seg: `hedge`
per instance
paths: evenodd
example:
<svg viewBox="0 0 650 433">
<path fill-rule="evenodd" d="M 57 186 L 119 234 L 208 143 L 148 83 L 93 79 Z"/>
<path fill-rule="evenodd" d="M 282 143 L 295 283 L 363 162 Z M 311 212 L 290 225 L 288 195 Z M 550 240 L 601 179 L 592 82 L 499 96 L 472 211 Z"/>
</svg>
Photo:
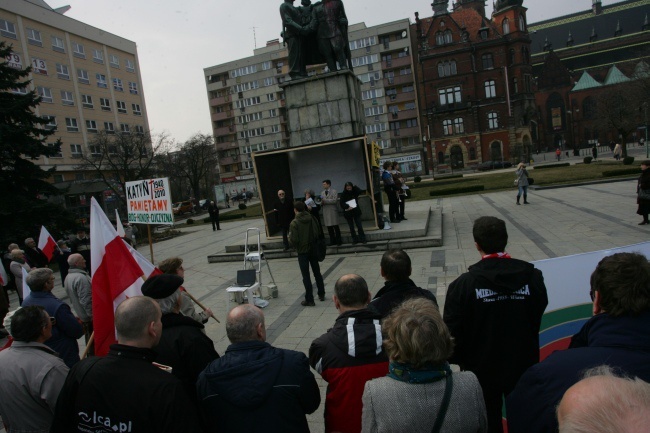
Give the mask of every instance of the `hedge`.
<svg viewBox="0 0 650 433">
<path fill-rule="evenodd" d="M 471 186 L 455 188 L 441 190 L 434 190 L 429 192 L 429 196 L 439 196 L 457 194 L 472 192 L 483 191 L 485 189 L 484 185 L 475 185 Z"/>
<path fill-rule="evenodd" d="M 632 156 L 626 156 L 623 160 L 623 164 L 626 165 L 631 165 L 634 161 L 634 157 Z"/>
<path fill-rule="evenodd" d="M 622 175 L 635 174 L 639 174 L 640 172 L 639 168 L 637 167 L 633 167 L 635 168 L 624 168 L 615 170 L 607 171 L 603 171 L 602 173 L 602 177 L 613 177 Z"/>
<path fill-rule="evenodd" d="M 536 170 L 553 168 L 560 167 L 570 166 L 570 163 L 566 162 L 568 163 L 561 163 L 544 165 L 536 166 L 533 168 Z"/>
<path fill-rule="evenodd" d="M 448 175 L 440 176 L 436 178 L 434 178 L 434 181 L 439 180 L 437 179 L 444 180 L 456 178 L 462 178 L 463 176 L 463 174 L 451 174 L 453 175 Z"/>
</svg>

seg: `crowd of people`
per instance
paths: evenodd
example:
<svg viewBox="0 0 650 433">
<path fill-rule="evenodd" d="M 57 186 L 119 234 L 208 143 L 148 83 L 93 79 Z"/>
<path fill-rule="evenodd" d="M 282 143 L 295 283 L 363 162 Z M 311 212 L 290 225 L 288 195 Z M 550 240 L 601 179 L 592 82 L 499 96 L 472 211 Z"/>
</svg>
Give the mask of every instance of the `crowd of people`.
<svg viewBox="0 0 650 433">
<path fill-rule="evenodd" d="M 334 283 L 332 299 L 338 315 L 332 327 L 312 342 L 307 354 L 270 345 L 263 311 L 251 304 L 238 305 L 228 313 L 225 325 L 230 345 L 221 356 L 203 328 L 212 311 L 196 312 L 184 289 L 183 259 L 174 256 L 158 263 L 162 274 L 153 275 L 142 284 L 142 296 L 129 297 L 116 307 L 114 320 L 117 340 L 106 356 L 80 356 L 77 341 L 92 324 L 92 292 L 82 253 L 68 256 L 69 270 L 64 285 L 72 307 L 53 295 L 55 277 L 48 267 L 33 267 L 25 280 L 30 292 L 6 323 L 14 344 L 0 352 L 0 414 L 8 432 L 309 432 L 307 415 L 316 411 L 322 402 L 314 371 L 327 383 L 324 413 L 325 432 L 357 433 L 504 432 L 504 413 L 509 432 L 644 432 L 650 420 L 650 297 L 650 262 L 639 253 L 616 253 L 600 260 L 589 281 L 593 316 L 573 337 L 569 348 L 554 353 L 540 363 L 539 330 L 548 299 L 542 272 L 527 262 L 511 257 L 506 251 L 508 235 L 504 220 L 488 216 L 475 219 L 472 232 L 479 260 L 449 285 L 442 311 L 434 294 L 413 283 L 411 259 L 405 251 L 394 248 L 383 253 L 379 266 L 384 283 L 373 296 L 365 278 L 356 274 L 344 274 Z M 323 277 L 306 241 L 322 232 L 304 201 L 292 203 L 294 218 L 288 226 L 287 240 L 297 249 L 305 289 L 304 305 L 315 305 L 309 267 L 315 275 L 319 300 L 325 300 Z"/>
</svg>

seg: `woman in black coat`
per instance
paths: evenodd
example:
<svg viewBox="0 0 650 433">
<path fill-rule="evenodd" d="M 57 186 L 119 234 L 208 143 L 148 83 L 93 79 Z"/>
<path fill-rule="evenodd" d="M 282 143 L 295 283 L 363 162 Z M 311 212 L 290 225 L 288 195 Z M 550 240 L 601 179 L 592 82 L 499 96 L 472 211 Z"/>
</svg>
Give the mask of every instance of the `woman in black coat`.
<svg viewBox="0 0 650 433">
<path fill-rule="evenodd" d="M 644 220 L 638 225 L 645 225 L 650 223 L 648 216 L 650 212 L 650 198 L 646 198 L 650 193 L 650 160 L 646 160 L 641 163 L 641 168 L 642 172 L 638 180 L 637 190 L 638 196 L 637 201 L 638 207 L 637 214 L 642 215 Z M 643 193 L 642 190 L 646 191 L 648 195 L 642 198 Z"/>
<path fill-rule="evenodd" d="M 344 189 L 340 195 L 340 205 L 344 212 L 344 216 L 349 226 L 351 235 L 353 240 L 353 244 L 357 244 L 360 240 L 363 244 L 367 243 L 361 220 L 361 211 L 358 200 L 361 190 L 351 182 L 346 182 Z M 355 231 L 355 224 L 358 230 L 358 237 Z"/>
</svg>

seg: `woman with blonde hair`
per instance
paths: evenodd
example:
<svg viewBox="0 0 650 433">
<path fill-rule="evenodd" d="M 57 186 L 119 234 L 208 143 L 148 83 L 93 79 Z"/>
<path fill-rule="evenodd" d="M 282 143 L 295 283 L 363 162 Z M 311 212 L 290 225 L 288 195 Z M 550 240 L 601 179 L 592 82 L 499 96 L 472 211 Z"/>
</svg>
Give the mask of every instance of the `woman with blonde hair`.
<svg viewBox="0 0 650 433">
<path fill-rule="evenodd" d="M 517 199 L 516 204 L 520 206 L 520 198 L 523 193 L 524 199 L 524 204 L 530 204 L 527 200 L 527 192 L 529 184 L 528 173 L 523 162 L 520 162 L 517 167 L 516 174 L 516 182 L 518 189 Z"/>
<path fill-rule="evenodd" d="M 452 372 L 447 361 L 453 350 L 453 339 L 435 304 L 424 298 L 413 298 L 402 303 L 381 323 L 384 336 L 384 348 L 389 358 L 389 375 L 366 383 L 363 396 L 362 433 L 426 433 L 435 432 L 454 433 L 487 432 L 487 416 L 481 388 L 475 375 L 470 372 Z"/>
</svg>

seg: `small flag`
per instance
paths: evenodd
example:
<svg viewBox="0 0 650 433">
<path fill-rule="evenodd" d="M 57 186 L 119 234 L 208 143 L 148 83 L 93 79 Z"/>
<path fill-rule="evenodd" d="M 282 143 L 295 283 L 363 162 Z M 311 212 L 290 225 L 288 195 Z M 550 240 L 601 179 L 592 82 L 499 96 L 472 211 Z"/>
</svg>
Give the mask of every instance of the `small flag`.
<svg viewBox="0 0 650 433">
<path fill-rule="evenodd" d="M 58 248 L 57 243 L 44 226 L 42 226 L 40 232 L 38 244 L 38 248 L 44 253 L 48 260 L 48 263 L 52 259 L 55 249 Z"/>
</svg>

